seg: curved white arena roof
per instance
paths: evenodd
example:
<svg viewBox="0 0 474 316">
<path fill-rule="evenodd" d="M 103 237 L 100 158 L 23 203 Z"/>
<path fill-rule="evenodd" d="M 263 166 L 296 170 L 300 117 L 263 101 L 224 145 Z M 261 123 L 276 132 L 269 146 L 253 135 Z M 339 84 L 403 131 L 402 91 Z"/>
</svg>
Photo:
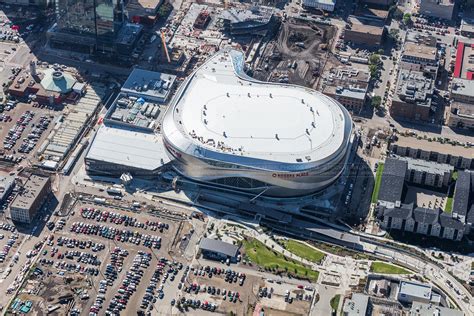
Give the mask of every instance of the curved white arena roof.
<svg viewBox="0 0 474 316">
<path fill-rule="evenodd" d="M 334 100 L 318 92 L 299 86 L 261 82 L 246 76 L 241 70 L 243 63 L 243 54 L 237 51 L 224 51 L 213 56 L 183 83 L 173 101 L 163 123 L 163 132 L 170 143 L 188 154 L 216 159 L 211 153 L 221 153 L 229 155 L 292 164 L 315 162 L 328 159 L 346 146 L 352 124 L 346 110 Z"/>
</svg>

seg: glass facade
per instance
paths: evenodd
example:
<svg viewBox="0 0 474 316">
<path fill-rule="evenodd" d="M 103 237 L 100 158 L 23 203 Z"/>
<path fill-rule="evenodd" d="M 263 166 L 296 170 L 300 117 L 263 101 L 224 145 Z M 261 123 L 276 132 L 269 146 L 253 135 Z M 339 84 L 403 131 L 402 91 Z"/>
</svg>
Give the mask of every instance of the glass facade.
<svg viewBox="0 0 474 316">
<path fill-rule="evenodd" d="M 124 23 L 123 12 L 123 0 L 56 0 L 56 21 L 57 23 L 56 32 L 91 38 L 96 44 L 99 51 L 102 46 L 109 46 L 113 44 L 117 34 Z"/>
</svg>

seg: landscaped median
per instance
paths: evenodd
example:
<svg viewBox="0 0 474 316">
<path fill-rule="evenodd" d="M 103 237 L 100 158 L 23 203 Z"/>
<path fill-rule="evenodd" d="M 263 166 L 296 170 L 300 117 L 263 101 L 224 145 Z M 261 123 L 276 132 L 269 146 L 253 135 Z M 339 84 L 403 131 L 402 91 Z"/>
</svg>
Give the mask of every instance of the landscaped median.
<svg viewBox="0 0 474 316">
<path fill-rule="evenodd" d="M 314 282 L 318 280 L 319 272 L 314 270 L 271 249 L 266 246 L 261 242 L 252 238 L 242 239 L 242 244 L 245 252 L 245 256 L 253 263 L 265 269 L 274 273 L 285 273 L 292 276 L 304 279 L 308 279 Z"/>
<path fill-rule="evenodd" d="M 330 301 L 330 305 L 333 311 L 337 313 L 338 308 L 339 304 L 339 303 L 341 296 L 342 295 L 338 294 L 334 296 Z"/>
<path fill-rule="evenodd" d="M 283 240 L 282 245 L 287 251 L 292 253 L 299 257 L 318 264 L 325 258 L 325 254 L 301 242 L 294 240 Z"/>
<path fill-rule="evenodd" d="M 382 274 L 412 274 L 412 272 L 401 267 L 395 266 L 395 265 L 383 262 L 373 262 L 370 267 L 370 272 Z"/>
<path fill-rule="evenodd" d="M 378 165 L 376 174 L 374 187 L 372 196 L 371 201 L 372 203 L 376 203 L 378 198 L 380 186 L 381 184 L 383 169 L 384 169 L 384 165 L 383 163 L 379 163 Z"/>
</svg>

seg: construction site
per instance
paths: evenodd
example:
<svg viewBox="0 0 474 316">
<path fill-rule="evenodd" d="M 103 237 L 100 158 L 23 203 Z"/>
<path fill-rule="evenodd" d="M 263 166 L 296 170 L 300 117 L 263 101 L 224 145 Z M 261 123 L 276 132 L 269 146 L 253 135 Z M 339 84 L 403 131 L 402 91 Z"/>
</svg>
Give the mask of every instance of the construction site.
<svg viewBox="0 0 474 316">
<path fill-rule="evenodd" d="M 277 32 L 266 42 L 256 43 L 248 56 L 247 61 L 248 66 L 253 69 L 253 77 L 259 80 L 294 84 L 306 86 L 312 88 L 316 87 L 319 77 L 327 67 L 337 66 L 341 63 L 329 54 L 337 29 L 335 26 L 315 22 L 304 19 L 291 18 L 281 23 Z"/>
</svg>

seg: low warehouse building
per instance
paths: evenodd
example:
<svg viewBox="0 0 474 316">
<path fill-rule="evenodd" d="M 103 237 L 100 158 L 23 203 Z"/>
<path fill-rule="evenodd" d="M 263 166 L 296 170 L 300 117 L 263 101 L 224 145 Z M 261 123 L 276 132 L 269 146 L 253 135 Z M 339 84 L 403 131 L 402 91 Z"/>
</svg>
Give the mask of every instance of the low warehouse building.
<svg viewBox="0 0 474 316">
<path fill-rule="evenodd" d="M 206 238 L 203 238 L 200 243 L 200 250 L 204 258 L 215 260 L 225 260 L 229 259 L 231 262 L 235 262 L 239 253 L 239 246 L 234 245 L 223 241 Z"/>
</svg>

